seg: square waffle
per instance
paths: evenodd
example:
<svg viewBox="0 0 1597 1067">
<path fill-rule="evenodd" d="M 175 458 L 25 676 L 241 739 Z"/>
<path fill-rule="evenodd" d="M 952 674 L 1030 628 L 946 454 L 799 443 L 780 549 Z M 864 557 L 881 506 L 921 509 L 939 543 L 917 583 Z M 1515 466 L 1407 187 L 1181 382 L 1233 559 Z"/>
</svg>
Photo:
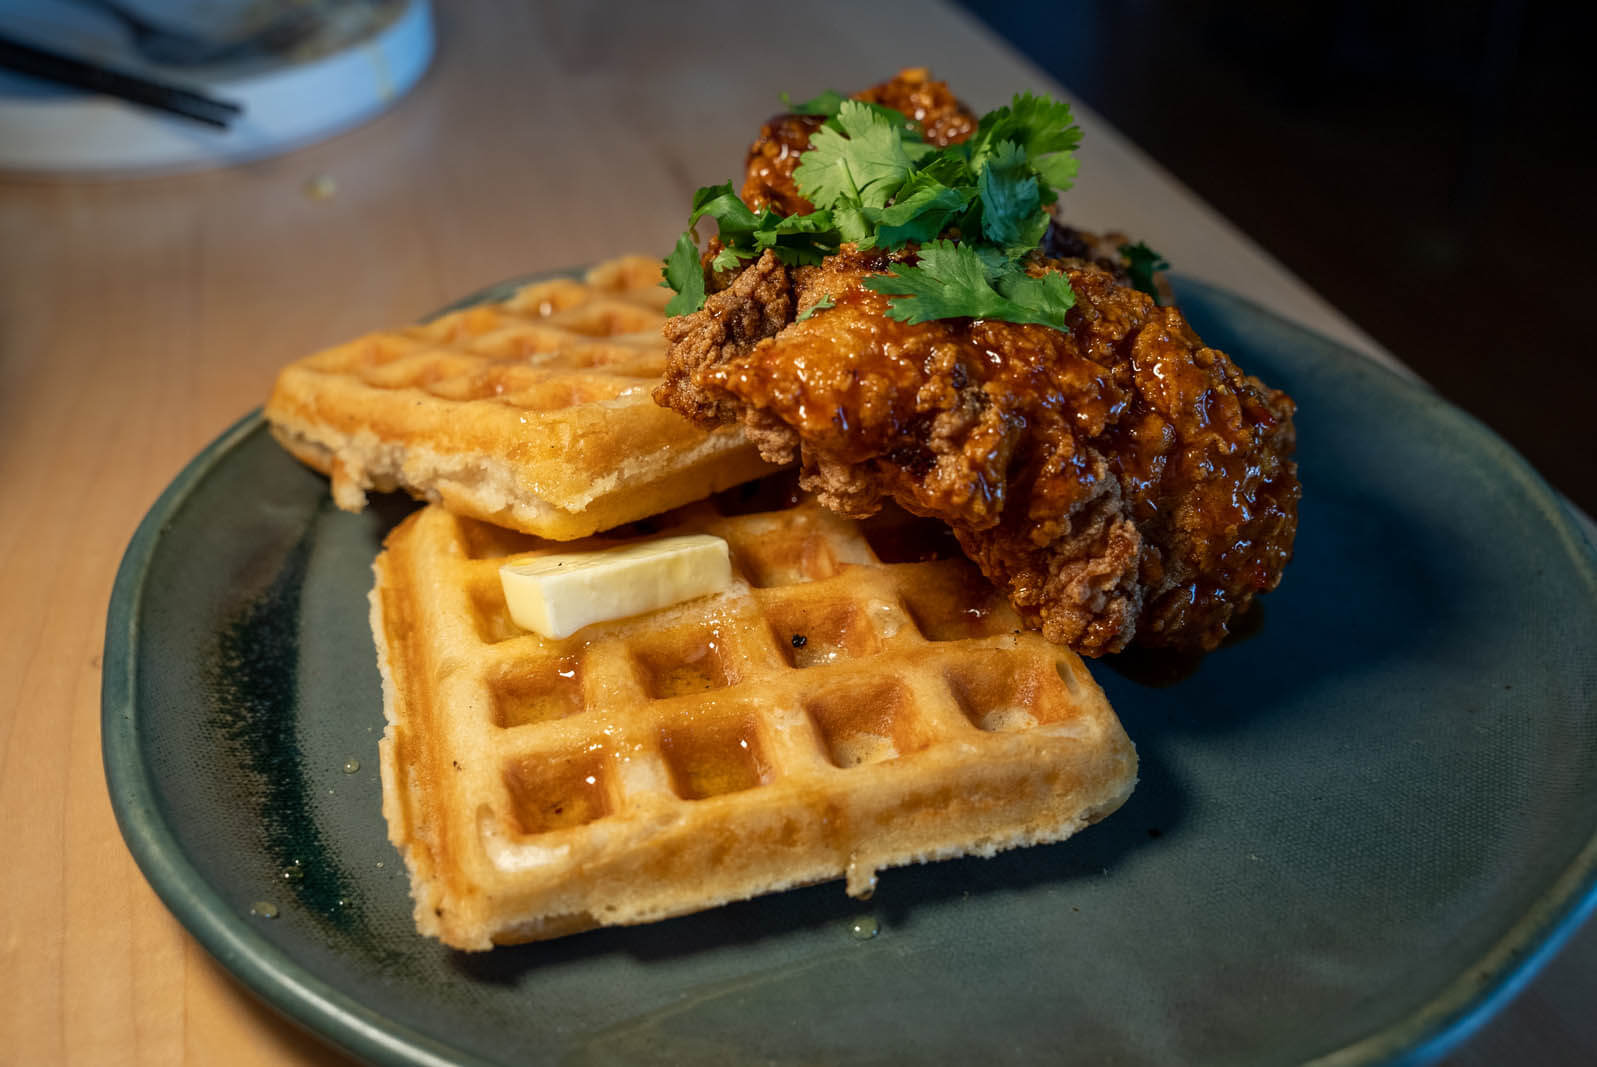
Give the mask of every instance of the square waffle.
<svg viewBox="0 0 1597 1067">
<path fill-rule="evenodd" d="M 299 360 L 282 371 L 264 411 L 275 436 L 293 455 L 331 477 L 334 500 L 346 510 L 361 510 L 368 490 L 402 489 L 462 514 L 553 539 L 572 539 L 668 509 L 772 470 L 733 426 L 707 433 L 654 403 L 649 395 L 663 374 L 666 348 L 661 332 L 669 291 L 659 286 L 659 260 L 630 256 L 601 264 L 583 277 L 534 282 L 503 301 L 457 310 L 420 325 L 377 332 Z"/>
<path fill-rule="evenodd" d="M 641 923 L 803 884 L 844 877 L 849 894 L 866 897 L 883 867 L 1060 840 L 1118 808 L 1134 786 L 1137 756 L 1103 694 L 1076 655 L 1022 629 L 1011 608 L 963 557 L 933 558 L 917 519 L 846 520 L 767 480 L 659 517 L 648 534 L 706 532 L 729 541 L 734 581 L 726 591 L 645 615 L 590 626 L 563 640 L 546 639 L 514 626 L 500 590 L 498 567 L 539 552 L 567 549 L 427 506 L 394 529 L 377 561 L 371 602 L 388 726 L 380 746 L 385 820 L 409 867 L 418 929 L 462 950 L 552 937 L 597 925 Z"/>
</svg>

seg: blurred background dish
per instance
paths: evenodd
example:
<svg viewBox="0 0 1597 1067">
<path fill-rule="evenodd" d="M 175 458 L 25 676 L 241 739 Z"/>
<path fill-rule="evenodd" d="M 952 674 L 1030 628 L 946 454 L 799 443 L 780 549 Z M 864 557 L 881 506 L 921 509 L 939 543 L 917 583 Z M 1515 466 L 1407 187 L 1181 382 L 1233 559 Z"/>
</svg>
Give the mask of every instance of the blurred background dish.
<svg viewBox="0 0 1597 1067">
<path fill-rule="evenodd" d="M 411 89 L 426 71 L 435 48 L 430 0 L 323 0 L 262 3 L 258 0 L 184 0 L 158 4 L 137 0 L 24 0 L 0 12 L 0 34 L 115 71 L 196 90 L 241 106 L 242 114 L 225 129 L 211 129 L 119 99 L 54 84 L 24 74 L 0 70 L 0 170 L 120 176 L 225 165 L 276 154 L 321 139 L 375 116 Z"/>
</svg>

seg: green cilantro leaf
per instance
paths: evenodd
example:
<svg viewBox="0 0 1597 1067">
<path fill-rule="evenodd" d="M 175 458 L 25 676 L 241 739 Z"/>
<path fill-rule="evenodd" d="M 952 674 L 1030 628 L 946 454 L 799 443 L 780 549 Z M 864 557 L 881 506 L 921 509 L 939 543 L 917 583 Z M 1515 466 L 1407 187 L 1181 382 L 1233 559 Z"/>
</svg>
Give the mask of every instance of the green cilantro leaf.
<svg viewBox="0 0 1597 1067">
<path fill-rule="evenodd" d="M 1057 271 L 1048 271 L 1037 278 L 1019 270 L 1002 273 L 993 284 L 1005 298 L 1027 307 L 1036 309 L 1049 319 L 1045 324 L 1061 323 L 1055 328 L 1067 330 L 1063 323 L 1065 314 L 1075 305 L 1075 296 L 1065 275 Z"/>
<path fill-rule="evenodd" d="M 1048 225 L 1048 217 L 1042 206 L 1038 182 L 1023 149 L 1013 142 L 1002 142 L 979 173 L 978 185 L 982 206 L 981 226 L 983 235 L 1014 259 L 1038 246 Z"/>
<path fill-rule="evenodd" d="M 732 245 L 724 245 L 711 260 L 711 268 L 716 272 L 738 268 L 744 262 L 753 257 L 754 252 Z"/>
<path fill-rule="evenodd" d="M 790 265 L 818 265 L 824 257 L 837 251 L 839 244 L 837 228 L 829 212 L 819 211 L 804 215 L 778 216 L 768 207 L 761 212 L 762 225 L 753 235 L 755 254 L 769 248 L 774 249 L 781 260 Z"/>
<path fill-rule="evenodd" d="M 964 212 L 968 203 L 968 194 L 944 184 L 927 171 L 916 171 L 897 193 L 892 204 L 876 213 L 876 242 L 887 248 L 897 248 L 912 242 L 921 243 L 933 240 L 947 228 L 956 216 Z"/>
<path fill-rule="evenodd" d="M 760 220 L 737 195 L 731 183 L 727 182 L 721 186 L 703 187 L 696 192 L 688 224 L 690 229 L 706 216 L 715 220 L 723 239 L 748 235 L 760 228 Z"/>
<path fill-rule="evenodd" d="M 836 303 L 830 295 L 825 295 L 808 309 L 798 315 L 795 321 L 800 322 L 806 321 L 818 311 L 834 307 Z"/>
<path fill-rule="evenodd" d="M 974 194 L 976 175 L 964 153 L 963 146 L 951 146 L 937 152 L 918 167 L 915 177 L 923 177 L 955 189 L 966 190 Z"/>
<path fill-rule="evenodd" d="M 831 211 L 840 239 L 847 242 L 854 242 L 862 249 L 873 248 L 876 242 L 875 225 L 872 216 L 873 210 L 853 201 L 843 200 L 836 203 Z"/>
<path fill-rule="evenodd" d="M 688 314 L 701 308 L 706 298 L 705 282 L 698 249 L 694 242 L 691 230 L 680 235 L 672 252 L 665 262 L 662 272 L 662 284 L 676 291 L 676 295 L 667 303 L 665 312 L 672 316 Z"/>
<path fill-rule="evenodd" d="M 1169 269 L 1171 265 L 1162 256 L 1141 241 L 1134 244 L 1119 245 L 1118 251 L 1125 261 L 1127 272 L 1133 287 L 1154 298 L 1157 303 L 1161 297 L 1154 278 L 1156 272 Z"/>
<path fill-rule="evenodd" d="M 825 127 L 816 131 L 793 174 L 800 190 L 818 208 L 830 208 L 839 201 L 853 201 L 867 207 L 882 208 L 909 176 L 912 166 L 904 130 L 862 103 L 850 100 L 841 103 L 837 118 L 839 129 Z"/>
<path fill-rule="evenodd" d="M 1032 165 L 1044 182 L 1045 200 L 1050 203 L 1057 199 L 1058 193 L 1072 187 L 1079 168 L 1078 162 L 1072 152 L 1059 152 L 1032 159 Z"/>
<path fill-rule="evenodd" d="M 989 281 L 997 278 L 1013 267 L 1009 258 L 1000 250 L 989 245 L 978 243 L 966 246 L 972 249 L 982 264 L 985 274 Z"/>
<path fill-rule="evenodd" d="M 1050 203 L 1059 192 L 1072 186 L 1078 166 L 1073 154 L 1081 139 L 1081 131 L 1074 123 L 1069 104 L 1027 92 L 1015 95 L 1011 104 L 984 115 L 969 143 L 972 167 L 979 171 L 1005 142 L 1013 142 L 1023 150 L 1045 185 L 1040 191 L 1044 203 Z"/>
<path fill-rule="evenodd" d="M 1075 125 L 1069 103 L 1044 96 L 1038 96 L 1028 91 L 1015 95 L 1010 106 L 1009 122 L 1026 134 L 1019 141 L 1031 157 L 1036 158 L 1059 151 L 1071 151 L 1078 147 L 1082 138 L 1081 130 Z"/>
<path fill-rule="evenodd" d="M 1034 279 L 1006 260 L 996 278 L 997 289 L 988 275 L 992 260 L 985 261 L 971 246 L 938 240 L 921 247 L 918 265 L 897 264 L 891 274 L 866 277 L 863 284 L 872 290 L 892 296 L 887 314 L 894 319 L 912 324 L 946 318 L 967 317 L 1036 324 L 1066 331 L 1065 314 L 1075 301 L 1064 275 Z"/>
<path fill-rule="evenodd" d="M 950 317 L 985 317 L 1002 306 L 1004 300 L 988 283 L 983 263 L 971 248 L 948 241 L 937 241 L 921 246 L 918 265 L 897 264 L 891 274 L 864 278 L 866 288 L 895 297 L 889 304 L 889 316 L 912 324 Z"/>
</svg>

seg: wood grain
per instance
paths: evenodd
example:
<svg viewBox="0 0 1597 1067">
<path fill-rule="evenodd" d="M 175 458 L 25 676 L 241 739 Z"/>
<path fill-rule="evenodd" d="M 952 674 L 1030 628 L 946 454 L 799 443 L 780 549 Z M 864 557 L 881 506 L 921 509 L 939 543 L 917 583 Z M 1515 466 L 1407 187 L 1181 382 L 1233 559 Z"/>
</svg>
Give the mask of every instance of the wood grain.
<svg viewBox="0 0 1597 1067">
<path fill-rule="evenodd" d="M 280 363 L 373 327 L 405 320 L 506 276 L 669 247 L 694 187 L 735 175 L 755 122 L 774 109 L 778 92 L 865 85 L 905 65 L 930 65 L 980 111 L 1020 88 L 1060 89 L 952 7 L 829 3 L 705 7 L 641 4 L 607 12 L 584 4 L 444 5 L 437 64 L 414 93 L 369 125 L 314 148 L 228 170 L 125 181 L 0 180 L 0 483 L 6 490 L 0 533 L 0 837 L 13 852 L 0 911 L 0 1060 L 22 1063 L 116 1064 L 342 1062 L 342 1056 L 262 1006 L 205 954 L 156 901 L 122 844 L 105 791 L 99 748 L 100 652 L 108 595 L 120 555 L 145 510 L 191 455 L 262 400 Z M 1148 236 L 1187 272 L 1215 280 L 1311 327 L 1390 360 L 1351 324 L 1089 112 L 1082 182 L 1067 201 L 1074 221 Z M 1454 1056 L 1458 1063 L 1489 1063 L 1531 1049 L 1542 1063 L 1597 1054 L 1597 1027 L 1586 1007 L 1597 988 L 1597 939 L 1589 928 L 1533 989 Z M 308 197 L 305 184 L 322 175 L 337 183 L 331 199 Z"/>
</svg>

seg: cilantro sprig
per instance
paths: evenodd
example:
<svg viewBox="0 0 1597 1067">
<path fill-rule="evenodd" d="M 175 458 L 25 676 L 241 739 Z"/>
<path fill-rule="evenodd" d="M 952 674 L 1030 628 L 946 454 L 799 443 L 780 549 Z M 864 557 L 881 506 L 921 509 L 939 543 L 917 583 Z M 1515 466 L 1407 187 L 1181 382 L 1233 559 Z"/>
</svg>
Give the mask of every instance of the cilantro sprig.
<svg viewBox="0 0 1597 1067">
<path fill-rule="evenodd" d="M 835 126 L 824 126 L 812 135 L 809 149 L 803 153 L 793 175 L 800 191 L 820 209 L 846 207 L 885 208 L 914 172 L 914 161 L 934 151 L 913 131 L 892 122 L 875 109 L 849 99 L 840 103 Z"/>
<path fill-rule="evenodd" d="M 1152 297 L 1158 302 L 1160 295 L 1155 280 L 1156 272 L 1170 269 L 1170 263 L 1160 254 L 1141 241 L 1133 244 L 1122 244 L 1117 248 L 1126 265 L 1126 270 L 1133 287 Z"/>
<path fill-rule="evenodd" d="M 868 277 L 866 286 L 891 296 L 888 315 L 912 323 L 955 317 L 985 318 L 1065 329 L 1065 314 L 1075 301 L 1067 280 L 1055 271 L 1033 278 L 1021 262 L 1040 242 L 1048 225 L 1046 206 L 1073 183 L 1077 167 L 1074 151 L 1082 138 L 1066 103 L 1026 93 L 982 117 L 969 141 L 937 149 L 923 141 L 918 125 L 893 110 L 827 93 L 792 107 L 799 113 L 825 116 L 793 173 L 799 192 L 816 207 L 810 214 L 781 216 L 768 206 L 756 213 L 739 199 L 730 183 L 697 192 L 688 226 L 665 264 L 665 284 L 677 292 L 666 308 L 673 315 L 695 311 L 706 299 L 693 227 L 706 216 L 716 222 L 721 248 L 710 264 L 715 271 L 733 268 L 770 250 L 787 265 L 815 264 L 848 241 L 861 249 L 918 247 L 915 263 L 897 263 L 890 274 Z"/>
<path fill-rule="evenodd" d="M 917 265 L 897 264 L 891 274 L 866 277 L 863 284 L 870 289 L 897 297 L 890 306 L 892 316 L 911 324 L 951 317 L 972 317 L 1019 323 L 1033 323 L 1063 330 L 1064 317 L 1076 300 L 1064 274 L 1049 271 L 1037 277 L 1012 269 L 1006 258 L 983 254 L 971 246 L 944 240 L 926 244 L 919 248 Z"/>
<path fill-rule="evenodd" d="M 703 306 L 706 298 L 706 286 L 698 249 L 688 232 L 679 237 L 673 250 L 665 261 L 662 272 L 663 285 L 674 290 L 675 294 L 666 305 L 666 313 L 673 316 L 689 314 Z"/>
</svg>

